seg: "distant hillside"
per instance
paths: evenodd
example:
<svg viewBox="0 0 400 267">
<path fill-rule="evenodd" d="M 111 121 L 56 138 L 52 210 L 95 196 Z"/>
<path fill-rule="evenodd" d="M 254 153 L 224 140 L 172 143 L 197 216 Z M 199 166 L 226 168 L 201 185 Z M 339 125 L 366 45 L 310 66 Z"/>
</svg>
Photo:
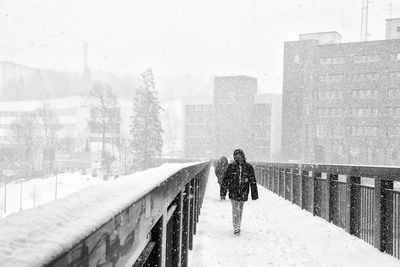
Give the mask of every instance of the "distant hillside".
<svg viewBox="0 0 400 267">
<path fill-rule="evenodd" d="M 28 100 L 66 97 L 76 95 L 87 95 L 91 89 L 93 81 L 101 81 L 110 84 L 119 97 L 128 98 L 132 97 L 139 83 L 139 74 L 121 74 L 96 70 L 89 72 L 84 75 L 78 72 L 73 72 L 49 70 L 45 70 L 31 67 L 12 62 L 0 62 L 0 100 Z M 208 79 L 196 78 L 188 76 L 173 77 L 159 76 L 155 73 L 156 88 L 158 88 L 160 100 L 181 99 L 188 96 L 209 95 L 212 90 L 212 79 Z"/>
</svg>

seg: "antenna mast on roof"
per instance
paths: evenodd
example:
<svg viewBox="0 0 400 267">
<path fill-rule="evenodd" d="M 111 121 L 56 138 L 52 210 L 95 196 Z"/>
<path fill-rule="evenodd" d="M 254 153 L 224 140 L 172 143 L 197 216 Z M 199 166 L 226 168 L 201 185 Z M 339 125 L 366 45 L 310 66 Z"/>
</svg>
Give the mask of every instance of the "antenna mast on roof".
<svg viewBox="0 0 400 267">
<path fill-rule="evenodd" d="M 360 39 L 360 41 L 367 41 L 368 37 L 368 7 L 370 3 L 370 1 L 368 0 L 362 0 L 361 20 Z"/>
<path fill-rule="evenodd" d="M 386 38 L 391 39 L 391 28 L 392 24 L 390 23 L 388 23 L 387 26 L 387 34 Z M 389 19 L 392 19 L 392 14 L 393 6 L 391 1 L 389 4 Z"/>
</svg>

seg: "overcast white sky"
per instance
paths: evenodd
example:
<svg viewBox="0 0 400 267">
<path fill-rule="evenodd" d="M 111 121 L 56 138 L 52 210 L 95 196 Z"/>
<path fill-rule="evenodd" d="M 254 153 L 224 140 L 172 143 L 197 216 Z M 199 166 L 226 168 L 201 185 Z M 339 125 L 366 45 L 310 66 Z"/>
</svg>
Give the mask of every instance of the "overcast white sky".
<svg viewBox="0 0 400 267">
<path fill-rule="evenodd" d="M 299 33 L 335 30 L 342 34 L 344 42 L 358 41 L 360 33 L 361 0 L 219 0 L 201 0 L 196 1 L 184 0 L 149 0 L 139 1 L 135 0 L 117 1 L 95 0 L 91 1 L 77 0 L 0 0 L 0 61 L 8 60 L 37 67 L 63 69 L 80 71 L 82 67 L 82 44 L 86 41 L 89 45 L 89 63 L 92 68 L 127 73 L 138 73 L 151 66 L 156 75 L 176 76 L 187 75 L 209 78 L 216 75 L 246 74 L 259 78 L 259 91 L 279 92 L 281 89 L 283 41 L 297 40 Z M 400 0 L 373 0 L 369 10 L 369 31 L 371 40 L 384 39 L 385 19 L 389 17 L 389 2 L 393 3 L 392 17 L 400 17 Z"/>
</svg>

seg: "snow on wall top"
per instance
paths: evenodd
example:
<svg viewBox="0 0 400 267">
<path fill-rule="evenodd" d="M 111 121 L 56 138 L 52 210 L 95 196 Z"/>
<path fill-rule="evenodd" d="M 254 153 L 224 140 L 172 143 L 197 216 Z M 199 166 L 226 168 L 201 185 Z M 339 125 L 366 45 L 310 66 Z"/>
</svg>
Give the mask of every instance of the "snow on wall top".
<svg viewBox="0 0 400 267">
<path fill-rule="evenodd" d="M 70 248 L 85 236 L 89 235 L 96 227 L 104 223 L 149 192 L 166 179 L 185 167 L 191 166 L 200 163 L 196 163 L 172 164 L 165 164 L 159 167 L 129 175 L 120 178 L 106 183 L 90 187 L 66 197 L 45 205 L 13 214 L 0 221 L 0 266 L 42 266 L 42 263 L 49 262 L 53 257 Z"/>
</svg>

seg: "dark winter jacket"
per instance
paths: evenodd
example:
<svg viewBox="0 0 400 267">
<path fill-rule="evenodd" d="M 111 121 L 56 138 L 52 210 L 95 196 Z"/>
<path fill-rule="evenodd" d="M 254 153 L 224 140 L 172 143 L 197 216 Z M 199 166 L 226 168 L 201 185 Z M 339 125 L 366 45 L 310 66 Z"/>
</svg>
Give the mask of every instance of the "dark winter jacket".
<svg viewBox="0 0 400 267">
<path fill-rule="evenodd" d="M 223 157 L 216 162 L 215 170 L 215 174 L 218 180 L 218 183 L 221 184 L 222 184 L 223 178 L 226 172 L 228 165 L 228 160 L 225 158 Z M 224 163 L 225 161 L 225 165 Z"/>
<path fill-rule="evenodd" d="M 239 179 L 240 173 L 240 168 L 238 162 L 234 162 L 229 165 L 222 183 L 220 195 L 225 197 L 227 189 L 229 192 L 229 198 L 238 201 L 247 201 L 250 188 L 251 188 L 251 196 L 252 200 L 258 199 L 258 194 L 257 185 L 254 173 L 254 170 L 252 166 L 245 161 L 242 165 L 242 174 L 241 179 Z"/>
</svg>

